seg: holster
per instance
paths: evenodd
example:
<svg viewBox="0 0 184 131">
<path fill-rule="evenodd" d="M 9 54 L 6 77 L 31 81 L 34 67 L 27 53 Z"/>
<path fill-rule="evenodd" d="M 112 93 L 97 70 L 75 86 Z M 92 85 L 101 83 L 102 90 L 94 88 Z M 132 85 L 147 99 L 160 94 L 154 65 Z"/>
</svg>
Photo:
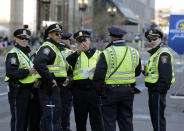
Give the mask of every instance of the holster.
<svg viewBox="0 0 184 131">
<path fill-rule="evenodd" d="M 106 98 L 108 96 L 110 89 L 108 85 L 104 84 L 102 88 L 101 89 L 101 94 L 102 98 Z"/>
<path fill-rule="evenodd" d="M 15 82 L 11 82 L 9 83 L 10 91 L 11 92 L 12 92 L 14 98 L 15 96 L 15 99 L 18 95 L 19 94 L 21 85 L 19 84 L 13 83 Z"/>
<path fill-rule="evenodd" d="M 39 88 L 40 87 L 42 83 L 41 80 L 37 79 L 34 84 L 33 87 L 34 88 Z"/>
</svg>

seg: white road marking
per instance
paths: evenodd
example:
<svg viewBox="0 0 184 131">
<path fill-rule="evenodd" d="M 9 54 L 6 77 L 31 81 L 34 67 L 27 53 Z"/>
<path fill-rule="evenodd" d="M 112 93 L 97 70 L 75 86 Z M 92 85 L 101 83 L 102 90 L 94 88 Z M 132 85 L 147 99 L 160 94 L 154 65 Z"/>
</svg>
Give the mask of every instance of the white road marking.
<svg viewBox="0 0 184 131">
<path fill-rule="evenodd" d="M 150 115 L 148 114 L 134 114 L 133 117 L 135 119 L 146 119 L 146 120 L 150 119 Z"/>
<path fill-rule="evenodd" d="M 2 92 L 1 94 L 0 92 L 0 96 L 3 96 L 8 94 L 8 92 Z"/>
</svg>

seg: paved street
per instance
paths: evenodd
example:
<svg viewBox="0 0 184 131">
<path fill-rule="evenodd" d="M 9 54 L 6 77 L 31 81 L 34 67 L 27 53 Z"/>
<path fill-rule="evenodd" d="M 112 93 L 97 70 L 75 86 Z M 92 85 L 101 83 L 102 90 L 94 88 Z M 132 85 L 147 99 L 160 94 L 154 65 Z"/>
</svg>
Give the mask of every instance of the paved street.
<svg viewBox="0 0 184 131">
<path fill-rule="evenodd" d="M 184 86 L 182 82 L 184 79 L 184 61 L 183 56 L 179 56 L 175 53 L 174 52 L 175 62 L 176 82 L 169 91 L 167 98 L 166 118 L 167 120 L 167 131 L 174 131 L 174 130 L 178 131 L 182 131 L 184 128 L 184 100 L 182 99 L 172 99 L 169 97 L 171 93 L 175 92 L 179 88 Z M 143 78 L 142 74 L 141 76 L 137 78 L 137 87 L 141 88 L 142 89 L 142 93 L 135 96 L 134 105 L 134 131 L 152 131 L 152 127 L 150 118 L 149 113 L 147 99 L 148 99 L 147 90 L 144 86 Z M 7 96 L 6 82 L 5 84 L 3 81 L 5 73 L 4 66 L 4 61 L 2 57 L 0 57 L 0 88 L 0 131 L 8 131 L 10 130 L 9 125 L 10 117 L 9 106 Z M 74 115 L 72 111 L 71 118 L 71 123 L 72 131 L 75 131 L 75 128 Z M 140 53 L 143 63 L 148 57 L 148 53 L 141 51 L 141 53 Z M 184 93 L 184 88 L 182 90 L 182 88 L 179 91 L 180 93 Z M 89 121 L 88 123 L 88 131 L 90 131 Z"/>
</svg>

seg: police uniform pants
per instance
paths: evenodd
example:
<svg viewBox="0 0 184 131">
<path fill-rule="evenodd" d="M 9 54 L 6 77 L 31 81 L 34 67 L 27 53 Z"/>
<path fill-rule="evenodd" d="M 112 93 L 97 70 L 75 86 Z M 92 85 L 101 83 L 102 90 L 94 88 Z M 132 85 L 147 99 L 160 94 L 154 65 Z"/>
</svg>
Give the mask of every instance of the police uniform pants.
<svg viewBox="0 0 184 131">
<path fill-rule="evenodd" d="M 60 89 L 61 103 L 61 123 L 63 130 L 64 131 L 68 131 L 70 128 L 70 115 L 72 107 L 72 94 L 69 88 L 70 87 L 62 87 L 61 85 Z"/>
<path fill-rule="evenodd" d="M 75 89 L 75 87 L 72 91 L 73 99 L 74 112 L 75 114 L 76 128 L 77 130 L 75 131 L 86 131 L 86 125 L 88 114 L 89 112 L 89 119 L 92 130 L 93 131 L 103 131 L 102 117 L 101 114 L 99 97 L 96 92 L 95 90 L 91 89 Z"/>
<path fill-rule="evenodd" d="M 39 89 L 39 98 L 42 112 L 41 121 L 41 130 L 44 131 L 61 131 L 61 116 L 58 114 L 62 114 L 60 112 L 61 109 L 60 108 L 60 91 L 59 87 L 51 88 L 51 92 L 52 92 L 50 96 L 48 95 L 47 90 L 46 88 L 42 87 L 40 88 Z"/>
<path fill-rule="evenodd" d="M 124 86 L 121 86 L 117 88 L 111 88 L 107 97 L 102 100 L 103 102 L 102 111 L 104 122 L 105 127 L 105 131 L 116 131 L 116 121 L 118 122 L 119 128 L 120 131 L 133 131 L 133 103 L 134 95 L 132 92 L 132 88 L 127 86 L 123 87 Z"/>
<path fill-rule="evenodd" d="M 33 90 L 32 88 L 31 94 L 30 107 L 29 116 L 30 114 L 29 125 L 29 131 L 39 131 L 41 130 L 40 127 L 41 109 L 39 101 L 39 91 L 38 93 L 39 89 L 38 88 L 34 88 Z"/>
<path fill-rule="evenodd" d="M 15 98 L 13 92 L 9 92 L 8 95 L 9 102 L 10 106 L 11 116 L 11 131 L 26 131 L 28 127 L 29 110 L 30 98 L 30 90 L 25 88 L 21 88 L 18 93 L 16 97 Z"/>
<path fill-rule="evenodd" d="M 149 94 L 149 102 L 148 100 L 150 113 L 152 123 L 154 130 L 155 131 L 166 131 L 166 120 L 164 115 L 166 106 L 166 94 L 160 94 L 156 92 L 148 92 Z"/>
</svg>

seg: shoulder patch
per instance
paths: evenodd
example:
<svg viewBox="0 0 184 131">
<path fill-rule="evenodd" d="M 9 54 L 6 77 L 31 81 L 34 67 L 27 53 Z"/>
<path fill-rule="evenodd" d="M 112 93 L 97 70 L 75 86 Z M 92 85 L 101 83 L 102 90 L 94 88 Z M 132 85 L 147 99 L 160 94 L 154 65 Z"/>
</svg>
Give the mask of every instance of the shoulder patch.
<svg viewBox="0 0 184 131">
<path fill-rule="evenodd" d="M 17 58 L 13 57 L 10 59 L 10 63 L 15 65 L 16 63 L 16 59 Z"/>
<path fill-rule="evenodd" d="M 49 48 L 45 48 L 43 51 L 44 54 L 47 55 L 50 53 L 50 49 Z"/>
<path fill-rule="evenodd" d="M 168 61 L 168 56 L 161 56 L 161 60 L 163 64 L 166 64 Z"/>
</svg>

